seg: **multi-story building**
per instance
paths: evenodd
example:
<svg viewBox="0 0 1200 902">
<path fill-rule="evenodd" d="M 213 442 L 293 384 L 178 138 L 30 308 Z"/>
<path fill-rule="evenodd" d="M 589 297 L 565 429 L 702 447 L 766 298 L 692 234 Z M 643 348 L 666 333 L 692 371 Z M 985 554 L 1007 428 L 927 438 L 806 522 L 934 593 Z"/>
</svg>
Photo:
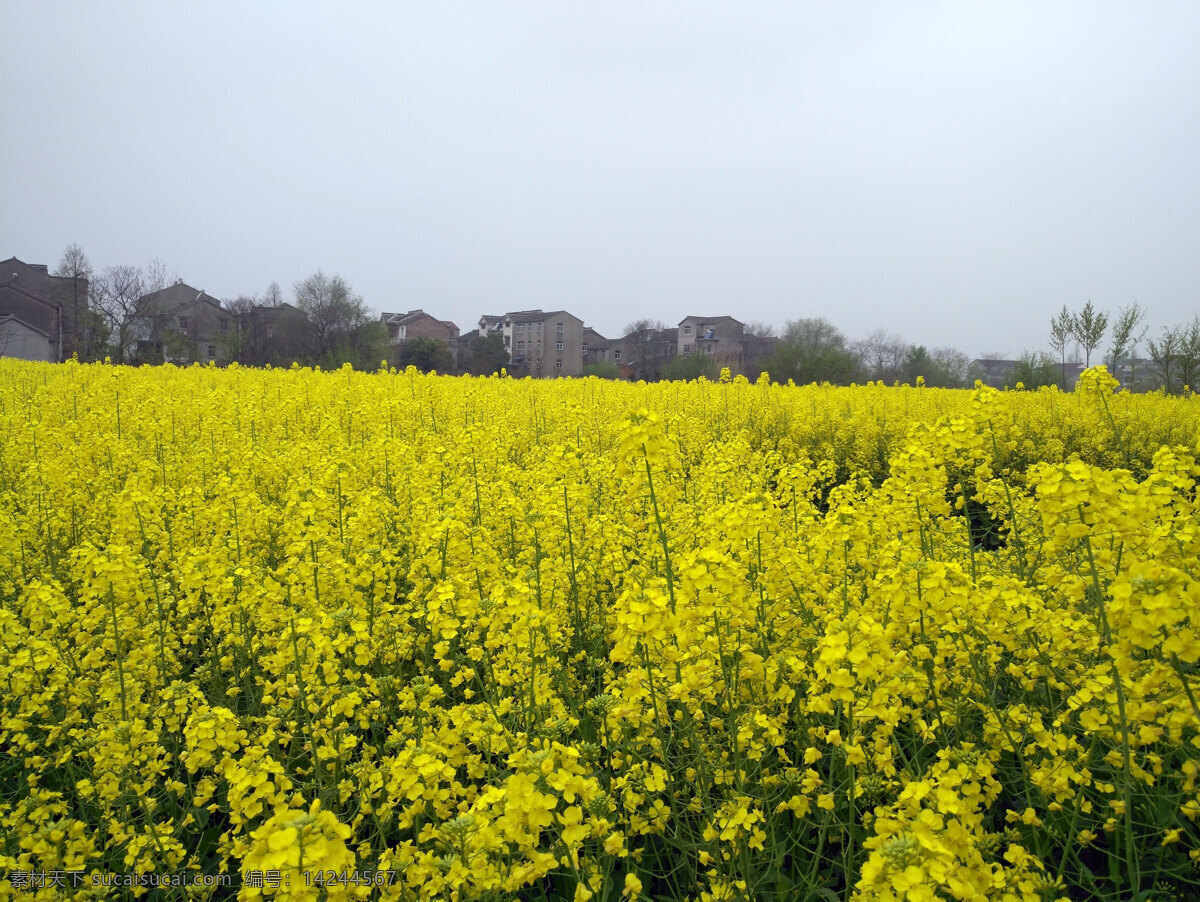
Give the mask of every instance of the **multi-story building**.
<svg viewBox="0 0 1200 902">
<path fill-rule="evenodd" d="M 180 281 L 172 285 L 142 296 L 138 305 L 140 322 L 137 332 L 137 356 L 144 361 L 158 360 L 174 363 L 209 362 L 226 362 L 231 358 L 227 348 L 229 332 L 237 327 L 233 315 L 223 308 L 219 300 Z"/>
<path fill-rule="evenodd" d="M 20 329 L 22 347 L 37 347 L 38 359 L 62 360 L 77 352 L 83 357 L 87 347 L 88 301 L 89 279 L 52 276 L 44 264 L 28 264 L 14 257 L 0 263 L 0 316 L 7 315 L 29 327 Z M 35 334 L 43 334 L 50 347 L 44 348 Z"/>
<path fill-rule="evenodd" d="M 310 323 L 302 311 L 288 302 L 275 305 L 256 305 L 237 317 L 237 335 L 233 344 L 237 351 L 230 356 L 241 363 L 258 366 L 287 366 L 308 356 L 311 346 Z"/>
<path fill-rule="evenodd" d="M 583 370 L 583 346 L 584 326 L 581 319 L 565 311 L 551 311 L 531 310 L 505 314 L 497 329 L 495 324 L 488 324 L 488 334 L 502 334 L 510 355 L 511 369 L 514 375 L 530 375 L 535 377 L 580 376 Z M 481 330 L 485 325 L 481 319 Z"/>
<path fill-rule="evenodd" d="M 485 315 L 480 318 L 478 325 L 478 337 L 485 338 L 490 335 L 503 335 L 503 315 Z"/>
<path fill-rule="evenodd" d="M 721 366 L 740 367 L 743 355 L 744 324 L 730 316 L 703 317 L 699 316 L 689 316 L 681 320 L 677 329 L 677 353 L 683 355 L 698 353 L 710 356 Z"/>
<path fill-rule="evenodd" d="M 0 286 L 0 316 L 5 322 L 3 344 L 0 348 L 0 355 L 32 360 L 59 361 L 63 359 L 64 333 L 64 315 L 60 304 L 14 281 Z"/>
</svg>

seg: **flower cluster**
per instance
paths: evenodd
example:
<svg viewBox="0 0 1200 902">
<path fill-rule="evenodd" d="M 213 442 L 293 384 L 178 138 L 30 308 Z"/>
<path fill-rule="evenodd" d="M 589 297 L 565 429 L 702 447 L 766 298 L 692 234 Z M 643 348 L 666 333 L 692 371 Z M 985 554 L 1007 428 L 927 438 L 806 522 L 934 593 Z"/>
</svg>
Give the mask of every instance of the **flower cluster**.
<svg viewBox="0 0 1200 902">
<path fill-rule="evenodd" d="M 1200 414 L 1195 397 L 1117 395 L 1103 369 L 1085 372 L 1078 392 L 771 385 L 768 379 L 656 384 L 437 377 L 382 368 L 374 373 L 24 363 L 0 359 L 0 867 L 3 871 L 231 875 L 241 898 L 810 900 L 1188 899 L 1200 895 Z M 54 887 L 10 885 L 16 898 L 55 898 Z M 74 897 L 105 898 L 89 881 Z M 391 874 L 377 884 L 340 877 Z"/>
</svg>

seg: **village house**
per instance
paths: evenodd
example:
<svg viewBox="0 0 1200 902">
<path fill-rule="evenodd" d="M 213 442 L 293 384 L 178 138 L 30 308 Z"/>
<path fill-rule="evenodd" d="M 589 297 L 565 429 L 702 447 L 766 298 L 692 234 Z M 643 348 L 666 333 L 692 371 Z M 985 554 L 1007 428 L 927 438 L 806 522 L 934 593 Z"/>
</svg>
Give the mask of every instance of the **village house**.
<svg viewBox="0 0 1200 902">
<path fill-rule="evenodd" d="M 647 328 L 634 331 L 613 343 L 612 354 L 613 361 L 620 367 L 621 377 L 625 379 L 654 381 L 661 378 L 663 369 L 676 354 L 677 346 L 677 329 L 651 329 Z"/>
<path fill-rule="evenodd" d="M 480 318 L 478 325 L 478 337 L 485 338 L 491 335 L 503 335 L 503 323 L 504 317 L 495 315 L 485 315 Z"/>
<path fill-rule="evenodd" d="M 689 316 L 681 320 L 677 329 L 677 354 L 684 355 L 695 353 L 704 354 L 711 357 L 721 366 L 740 367 L 743 355 L 744 324 L 730 316 L 703 317 L 699 316 Z"/>
<path fill-rule="evenodd" d="M 11 357 L 25 360 L 53 362 L 57 361 L 54 341 L 49 334 L 12 314 L 0 314 L 0 357 Z"/>
<path fill-rule="evenodd" d="M 414 338 L 430 338 L 442 341 L 453 347 L 457 344 L 459 337 L 459 329 L 453 322 L 440 320 L 418 308 L 407 313 L 384 313 L 379 317 L 387 330 L 389 341 L 394 344 L 399 344 Z"/>
<path fill-rule="evenodd" d="M 60 304 L 15 282 L 0 285 L 0 316 L 8 321 L 5 331 L 6 340 L 0 348 L 0 355 L 55 362 L 63 360 L 64 318 Z"/>
<path fill-rule="evenodd" d="M 87 279 L 53 276 L 44 264 L 29 264 L 12 257 L 0 263 L 0 316 L 10 316 L 24 325 L 13 324 L 8 327 L 12 336 L 20 332 L 21 340 L 11 342 L 13 348 L 20 346 L 38 355 L 35 359 L 63 360 L 75 353 L 83 356 L 86 349 L 89 283 Z M 7 356 L 18 356 L 7 351 L 0 351 Z"/>
<path fill-rule="evenodd" d="M 1160 383 L 1155 370 L 1155 365 L 1150 359 L 1144 358 L 1127 357 L 1119 361 L 1113 369 L 1112 374 L 1118 379 L 1122 386 L 1130 391 L 1139 392 L 1155 390 Z"/>
<path fill-rule="evenodd" d="M 158 361 L 180 364 L 195 362 L 228 362 L 230 355 L 228 351 L 229 333 L 237 327 L 233 316 L 217 299 L 180 281 L 168 287 L 143 295 L 139 301 L 139 317 L 141 321 L 137 336 L 137 357 L 145 362 Z"/>
<path fill-rule="evenodd" d="M 479 336 L 498 335 L 503 338 L 505 347 L 510 353 L 514 350 L 513 339 L 517 318 L 533 315 L 538 316 L 544 315 L 543 311 L 538 310 L 526 310 L 509 312 L 500 316 L 484 315 L 479 322 Z"/>
<path fill-rule="evenodd" d="M 612 342 L 597 332 L 593 327 L 584 326 L 582 341 L 583 366 L 585 367 L 597 364 L 611 362 L 610 358 Z"/>
<path fill-rule="evenodd" d="M 292 304 L 284 302 L 276 305 L 255 305 L 247 312 L 237 317 L 237 332 L 230 357 L 241 363 L 256 366 L 286 366 L 307 356 L 309 343 L 309 321 L 303 312 Z"/>
</svg>

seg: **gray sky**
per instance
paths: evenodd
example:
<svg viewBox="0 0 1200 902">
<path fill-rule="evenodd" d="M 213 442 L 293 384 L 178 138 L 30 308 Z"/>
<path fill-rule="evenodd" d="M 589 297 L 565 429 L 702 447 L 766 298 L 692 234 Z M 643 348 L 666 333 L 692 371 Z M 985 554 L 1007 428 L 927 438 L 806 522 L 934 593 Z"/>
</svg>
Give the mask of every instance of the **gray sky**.
<svg viewBox="0 0 1200 902">
<path fill-rule="evenodd" d="M 158 259 L 187 282 L 221 298 L 260 292 L 274 279 L 285 288 L 317 269 L 343 275 L 376 311 L 426 310 L 468 329 L 481 314 L 533 307 L 567 308 L 607 335 L 647 314 L 673 324 L 685 315 L 730 313 L 747 322 L 826 316 L 853 338 L 882 326 L 915 342 L 1010 354 L 1045 345 L 1048 318 L 1062 303 L 1116 308 L 1136 299 L 1150 310 L 1152 329 L 1192 318 L 1200 297 L 1200 3 L 605 3 L 61 2 L 6 0 L 0 74 L 0 255 L 56 265 L 66 244 L 80 242 L 96 267 Z"/>
</svg>

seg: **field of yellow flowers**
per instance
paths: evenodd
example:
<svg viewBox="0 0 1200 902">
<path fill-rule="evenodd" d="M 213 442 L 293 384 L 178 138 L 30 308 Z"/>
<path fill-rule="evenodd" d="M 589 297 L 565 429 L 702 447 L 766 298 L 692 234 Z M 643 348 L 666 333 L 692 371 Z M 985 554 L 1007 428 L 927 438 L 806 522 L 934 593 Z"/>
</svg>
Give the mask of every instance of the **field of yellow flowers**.
<svg viewBox="0 0 1200 902">
<path fill-rule="evenodd" d="M 1200 400 L 1117 393 L 1103 369 L 1087 371 L 1076 393 L 775 385 L 742 379 L 659 384 L 430 377 L 415 372 L 141 368 L 0 361 L 0 895 L 33 898 L 869 900 L 1200 899 Z"/>
</svg>

